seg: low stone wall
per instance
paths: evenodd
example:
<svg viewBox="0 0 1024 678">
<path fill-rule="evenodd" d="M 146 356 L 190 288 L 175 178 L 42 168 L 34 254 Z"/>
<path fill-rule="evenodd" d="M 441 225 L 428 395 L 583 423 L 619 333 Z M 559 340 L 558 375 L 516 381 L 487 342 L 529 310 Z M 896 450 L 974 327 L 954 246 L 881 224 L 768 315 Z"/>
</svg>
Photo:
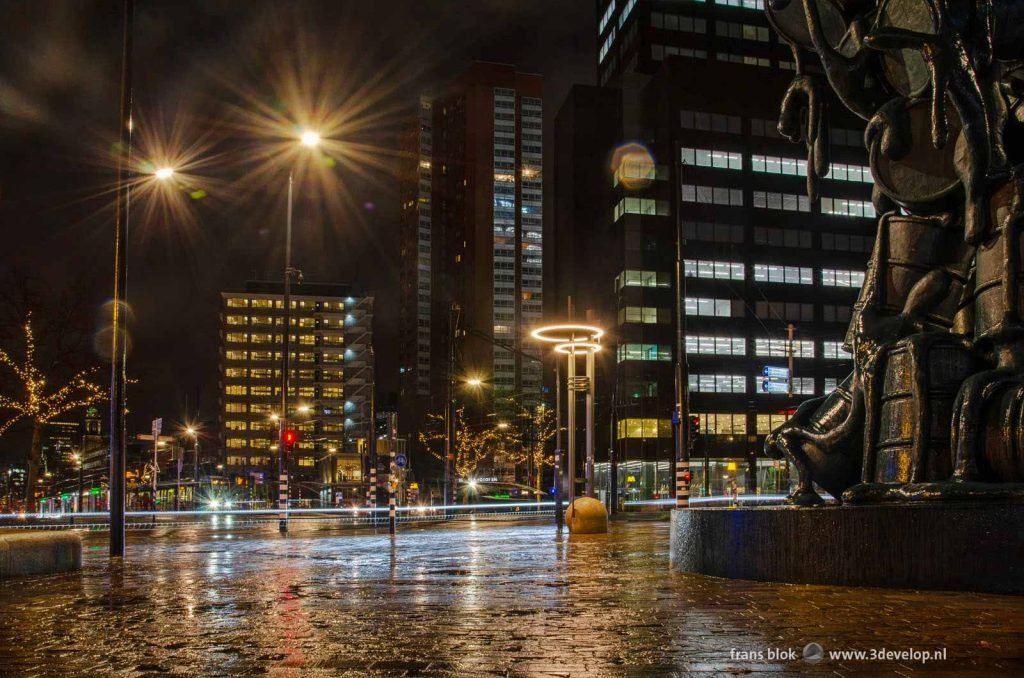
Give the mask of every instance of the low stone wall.
<svg viewBox="0 0 1024 678">
<path fill-rule="evenodd" d="M 721 508 L 701 508 L 672 511 L 670 561 L 674 570 L 738 579 L 800 583 L 899 588 L 1024 593 L 1024 503 L 952 502 L 944 504 L 914 504 L 868 506 Z"/>
<path fill-rule="evenodd" d="M 0 579 L 31 575 L 46 574 L 70 571 L 81 569 L 82 561 L 82 547 L 81 538 L 78 534 L 70 532 L 0 532 Z"/>
</svg>

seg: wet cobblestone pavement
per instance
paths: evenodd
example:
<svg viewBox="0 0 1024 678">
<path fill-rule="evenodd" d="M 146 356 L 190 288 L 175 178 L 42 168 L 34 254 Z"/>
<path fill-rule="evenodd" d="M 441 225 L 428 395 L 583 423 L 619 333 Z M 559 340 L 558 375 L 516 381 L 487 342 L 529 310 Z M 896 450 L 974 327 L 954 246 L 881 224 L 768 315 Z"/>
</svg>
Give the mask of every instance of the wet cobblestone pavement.
<svg viewBox="0 0 1024 678">
<path fill-rule="evenodd" d="M 394 542 L 385 534 L 347 533 L 306 526 L 281 539 L 273 527 L 232 532 L 202 530 L 130 535 L 127 565 L 109 566 L 104 535 L 88 535 L 83 572 L 0 583 L 0 672 L 4 675 L 268 675 L 283 676 L 390 675 L 692 675 L 780 672 L 796 675 L 905 675 L 938 672 L 947 675 L 1024 675 L 1024 598 L 975 594 L 872 590 L 741 582 L 669 573 L 667 523 L 615 523 L 611 535 L 558 537 L 550 525 L 508 524 L 407 529 Z M 811 640 L 834 649 L 947 650 L 945 662 L 824 660 L 814 665 L 801 659 L 798 652 Z M 790 661 L 738 659 L 730 652 L 766 651 L 772 648 L 795 648 L 799 657 Z"/>
</svg>

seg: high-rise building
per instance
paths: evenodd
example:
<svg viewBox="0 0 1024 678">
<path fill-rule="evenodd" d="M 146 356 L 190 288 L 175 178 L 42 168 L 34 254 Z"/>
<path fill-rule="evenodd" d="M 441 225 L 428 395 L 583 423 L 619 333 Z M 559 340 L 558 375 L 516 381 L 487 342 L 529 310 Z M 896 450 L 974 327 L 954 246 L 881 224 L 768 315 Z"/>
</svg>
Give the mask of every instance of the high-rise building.
<svg viewBox="0 0 1024 678">
<path fill-rule="evenodd" d="M 596 0 L 599 87 L 575 87 L 556 118 L 555 261 L 573 267 L 554 276 L 549 311 L 563 311 L 570 296 L 578 319 L 587 316 L 608 328 L 598 381 L 598 440 L 609 440 L 619 461 L 618 490 L 627 500 L 668 496 L 673 490 L 676 330 L 676 302 L 681 300 L 690 412 L 697 418 L 700 433 L 692 450 L 693 492 L 721 493 L 733 480 L 746 489 L 785 490 L 789 471 L 761 454 L 764 437 L 802 400 L 830 392 L 853 367 L 842 341 L 873 242 L 874 222 L 868 161 L 861 140 L 863 123 L 831 104 L 831 172 L 821 183 L 819 201 L 806 197 L 806 150 L 777 133 L 780 102 L 792 75 L 792 55 L 767 24 L 761 0 L 719 0 L 713 3 L 658 0 Z M 676 230 L 683 232 L 682 290 L 676 289 Z M 598 464 L 598 487 L 607 487 L 608 464 Z M 580 129 L 594 129 L 593 149 Z"/>
<path fill-rule="evenodd" d="M 44 424 L 42 432 L 42 455 L 44 470 L 55 472 L 74 465 L 74 455 L 78 452 L 81 441 L 81 422 L 65 420 L 63 421 L 49 421 Z"/>
<path fill-rule="evenodd" d="M 426 411 L 443 412 L 454 361 L 455 378 L 477 377 L 487 384 L 484 408 L 503 414 L 538 402 L 542 387 L 541 355 L 528 332 L 541 321 L 543 297 L 543 111 L 541 75 L 519 73 L 512 65 L 475 63 L 437 98 L 421 100 L 417 117 L 403 141 L 401 248 L 403 263 L 401 318 L 402 356 L 399 428 L 414 444 Z"/>
<path fill-rule="evenodd" d="M 372 436 L 371 397 L 374 364 L 372 350 L 373 296 L 354 296 L 347 285 L 305 282 L 294 285 L 291 293 L 290 336 L 289 427 L 299 432 L 299 439 L 288 461 L 293 498 L 314 498 L 330 502 L 361 502 L 366 493 L 362 483 L 368 443 Z M 226 475 L 232 476 L 234 484 L 244 486 L 252 499 L 265 499 L 268 495 L 266 478 L 276 476 L 279 429 L 275 416 L 280 415 L 283 311 L 282 283 L 248 281 L 241 291 L 222 292 L 220 426 Z"/>
</svg>

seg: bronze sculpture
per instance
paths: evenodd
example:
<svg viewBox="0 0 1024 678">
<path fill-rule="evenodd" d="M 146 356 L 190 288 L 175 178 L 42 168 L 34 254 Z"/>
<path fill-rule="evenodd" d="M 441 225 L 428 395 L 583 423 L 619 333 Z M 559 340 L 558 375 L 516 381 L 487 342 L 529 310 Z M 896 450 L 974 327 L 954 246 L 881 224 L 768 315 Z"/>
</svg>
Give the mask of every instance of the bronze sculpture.
<svg viewBox="0 0 1024 678">
<path fill-rule="evenodd" d="M 768 19 L 793 50 L 797 72 L 782 102 L 779 131 L 792 141 L 805 143 L 808 155 L 807 186 L 810 199 L 817 199 L 819 179 L 829 171 L 827 106 L 822 95 L 825 79 L 841 103 L 867 122 L 865 134 L 874 182 L 873 203 L 879 216 L 876 243 L 845 343 L 854 356 L 854 373 L 830 395 L 806 402 L 765 441 L 768 456 L 791 459 L 800 472 L 800 483 L 789 499 L 800 506 L 822 503 L 814 484 L 849 503 L 915 499 L 1024 497 L 1024 168 L 1024 0 L 768 0 Z"/>
</svg>

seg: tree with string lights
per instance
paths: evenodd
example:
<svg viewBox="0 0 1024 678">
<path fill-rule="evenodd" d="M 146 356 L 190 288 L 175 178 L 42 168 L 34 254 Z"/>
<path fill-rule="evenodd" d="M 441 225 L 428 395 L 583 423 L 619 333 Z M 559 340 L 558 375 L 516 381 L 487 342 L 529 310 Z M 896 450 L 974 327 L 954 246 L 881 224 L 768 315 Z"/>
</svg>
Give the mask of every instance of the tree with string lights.
<svg viewBox="0 0 1024 678">
<path fill-rule="evenodd" d="M 555 411 L 542 404 L 531 408 L 521 407 L 514 423 L 506 434 L 510 443 L 507 455 L 510 461 L 515 464 L 527 463 L 531 479 L 531 485 L 535 493 L 539 495 L 544 466 L 554 466 L 554 455 L 550 444 L 558 430 L 556 422 Z"/>
<path fill-rule="evenodd" d="M 466 422 L 465 407 L 458 407 L 455 411 L 455 418 L 453 427 L 455 434 L 452 447 L 454 472 L 461 478 L 471 477 L 483 459 L 494 453 L 504 439 L 504 432 L 493 425 L 474 427 Z M 428 414 L 428 430 L 419 433 L 420 441 L 436 459 L 444 460 L 445 429 L 444 416 L 439 414 Z"/>
<path fill-rule="evenodd" d="M 9 390 L 10 394 L 0 394 L 0 411 L 8 411 L 12 413 L 6 420 L 0 421 L 0 436 L 21 420 L 28 420 L 32 427 L 32 435 L 26 484 L 26 505 L 29 512 L 36 510 L 35 490 L 42 454 L 42 438 L 43 426 L 48 422 L 71 410 L 100 402 L 107 396 L 106 391 L 89 379 L 96 371 L 91 369 L 79 371 L 61 385 L 51 388 L 36 359 L 36 342 L 30 312 L 23 325 L 24 337 L 24 358 L 19 362 L 6 351 L 0 349 L 0 363 L 10 374 L 0 378 L 0 389 Z"/>
</svg>

